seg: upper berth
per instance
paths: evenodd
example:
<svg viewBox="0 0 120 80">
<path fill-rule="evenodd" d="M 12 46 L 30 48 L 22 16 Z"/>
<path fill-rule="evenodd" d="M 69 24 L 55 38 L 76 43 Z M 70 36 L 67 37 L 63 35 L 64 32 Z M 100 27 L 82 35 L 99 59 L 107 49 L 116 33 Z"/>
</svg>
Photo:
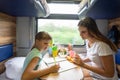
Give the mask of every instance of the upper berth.
<svg viewBox="0 0 120 80">
<path fill-rule="evenodd" d="M 84 16 L 89 16 L 95 19 L 110 19 L 120 17 L 120 0 L 82 0 L 82 2 L 80 2 L 84 4 L 80 4 L 81 6 L 81 7 L 79 11 L 79 17 Z M 82 6 L 83 5 L 85 6 Z"/>
<path fill-rule="evenodd" d="M 21 16 L 19 17 L 24 16 L 39 17 L 45 17 L 49 15 L 49 10 L 46 0 L 11 0 L 13 1 L 9 0 L 0 0 L 0 12 L 6 13 L 12 16 Z"/>
</svg>

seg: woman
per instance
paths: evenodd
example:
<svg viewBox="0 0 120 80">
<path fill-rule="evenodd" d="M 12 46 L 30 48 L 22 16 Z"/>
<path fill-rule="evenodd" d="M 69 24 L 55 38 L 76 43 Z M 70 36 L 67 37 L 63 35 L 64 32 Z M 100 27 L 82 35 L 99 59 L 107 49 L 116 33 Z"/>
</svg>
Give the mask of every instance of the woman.
<svg viewBox="0 0 120 80">
<path fill-rule="evenodd" d="M 40 32 L 36 34 L 35 39 L 35 43 L 33 47 L 27 56 L 24 62 L 23 70 L 23 74 L 22 75 L 21 80 L 39 80 L 41 76 L 51 73 L 56 72 L 59 70 L 59 65 L 57 65 L 57 64 L 47 68 L 43 69 L 38 69 L 38 67 L 39 63 L 46 52 L 47 49 L 50 41 L 52 39 L 50 35 L 46 32 Z"/>
<path fill-rule="evenodd" d="M 85 78 L 86 79 L 87 79 L 86 77 L 90 76 L 91 77 L 93 78 L 89 78 L 88 80 L 117 80 L 118 78 L 117 76 L 115 64 L 113 54 L 114 56 L 114 54 L 117 50 L 116 46 L 113 43 L 100 33 L 100 31 L 99 31 L 95 22 L 91 17 L 86 17 L 82 19 L 78 24 L 79 28 L 78 29 L 80 33 L 80 36 L 85 40 L 86 40 L 87 56 L 89 58 L 87 58 L 83 60 L 81 59 L 79 55 L 76 54 L 74 59 L 74 63 L 84 68 L 84 69 L 88 69 L 85 71 L 89 71 L 90 72 L 85 72 L 84 76 Z M 89 64 L 84 63 L 89 61 L 91 61 L 91 65 Z"/>
</svg>

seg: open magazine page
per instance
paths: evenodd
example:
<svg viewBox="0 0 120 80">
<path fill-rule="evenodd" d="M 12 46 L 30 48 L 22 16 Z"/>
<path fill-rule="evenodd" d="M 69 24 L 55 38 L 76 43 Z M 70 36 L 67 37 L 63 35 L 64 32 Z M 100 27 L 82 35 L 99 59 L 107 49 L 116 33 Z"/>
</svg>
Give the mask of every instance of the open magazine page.
<svg viewBox="0 0 120 80">
<path fill-rule="evenodd" d="M 60 66 L 59 72 L 63 72 L 71 69 L 77 68 L 78 66 L 72 63 L 67 60 L 65 59 L 67 58 L 62 58 L 56 57 L 56 64 L 59 64 Z M 44 58 L 41 63 L 42 63 L 41 67 L 43 68 L 48 67 L 55 64 L 54 59 L 52 58 Z"/>
</svg>

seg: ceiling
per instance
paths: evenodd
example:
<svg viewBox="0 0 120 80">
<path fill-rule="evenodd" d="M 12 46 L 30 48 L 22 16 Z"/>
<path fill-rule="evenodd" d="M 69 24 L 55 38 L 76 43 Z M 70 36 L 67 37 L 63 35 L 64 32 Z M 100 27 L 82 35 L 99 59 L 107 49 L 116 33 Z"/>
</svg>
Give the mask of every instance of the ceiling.
<svg viewBox="0 0 120 80">
<path fill-rule="evenodd" d="M 43 16 L 43 15 L 42 11 L 35 8 L 34 4 L 33 4 L 30 2 L 34 0 L 11 0 L 13 1 L 9 0 L 0 0 L 0 12 L 3 12 L 13 16 L 32 16 L 39 17 L 40 15 Z M 88 16 L 90 16 L 96 19 L 109 19 L 113 18 L 120 17 L 120 0 L 97 0 L 96 3 L 89 8 L 86 14 Z M 75 3 L 77 4 L 81 2 L 81 0 L 45 0 L 49 3 L 52 2 L 56 2 L 71 3 Z"/>
</svg>

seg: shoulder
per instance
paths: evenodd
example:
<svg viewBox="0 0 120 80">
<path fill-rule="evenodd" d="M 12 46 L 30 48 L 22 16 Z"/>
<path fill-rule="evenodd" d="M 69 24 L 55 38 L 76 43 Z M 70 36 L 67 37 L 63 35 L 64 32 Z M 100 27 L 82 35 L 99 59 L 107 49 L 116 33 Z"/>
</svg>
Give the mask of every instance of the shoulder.
<svg viewBox="0 0 120 80">
<path fill-rule="evenodd" d="M 35 48 L 33 48 L 29 53 L 27 56 L 27 57 L 32 58 L 37 57 L 41 58 L 41 55 L 39 50 Z"/>
<path fill-rule="evenodd" d="M 37 48 L 33 48 L 30 52 L 31 53 L 39 53 L 40 52 Z"/>
<path fill-rule="evenodd" d="M 106 48 L 104 49 L 108 48 L 107 49 L 111 47 L 107 44 L 107 43 L 99 41 L 97 43 L 96 41 L 96 46 L 100 48 Z"/>
<path fill-rule="evenodd" d="M 111 55 L 115 52 L 113 51 L 112 50 L 109 45 L 103 42 L 99 41 L 100 42 L 96 42 L 96 46 L 98 49 L 99 54 L 98 52 L 99 56 L 104 56 Z"/>
</svg>

